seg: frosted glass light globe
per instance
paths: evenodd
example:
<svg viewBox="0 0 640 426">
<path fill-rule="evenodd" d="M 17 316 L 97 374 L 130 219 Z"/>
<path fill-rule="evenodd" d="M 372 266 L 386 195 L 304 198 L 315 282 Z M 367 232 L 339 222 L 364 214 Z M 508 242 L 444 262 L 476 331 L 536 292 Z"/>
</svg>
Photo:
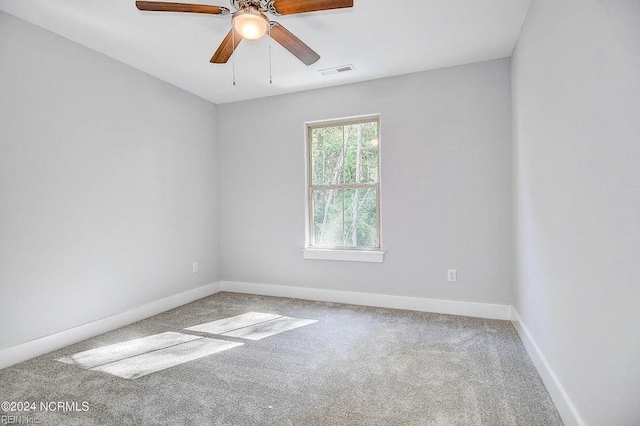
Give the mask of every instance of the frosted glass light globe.
<svg viewBox="0 0 640 426">
<path fill-rule="evenodd" d="M 265 15 L 256 9 L 248 7 L 249 8 L 241 9 L 234 13 L 233 18 L 233 28 L 244 38 L 250 40 L 256 40 L 264 36 L 267 31 L 269 23 Z"/>
</svg>

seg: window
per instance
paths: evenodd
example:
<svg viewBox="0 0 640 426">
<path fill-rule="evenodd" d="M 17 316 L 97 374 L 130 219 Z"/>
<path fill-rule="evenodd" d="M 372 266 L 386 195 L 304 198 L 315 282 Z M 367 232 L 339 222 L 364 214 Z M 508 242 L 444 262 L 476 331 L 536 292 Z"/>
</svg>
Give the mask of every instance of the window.
<svg viewBox="0 0 640 426">
<path fill-rule="evenodd" d="M 308 181 L 307 196 L 307 240 L 305 257 L 314 259 L 357 260 L 382 262 L 382 254 L 380 246 L 379 125 L 379 116 L 369 116 L 356 118 L 312 123 L 307 123 L 307 177 Z M 329 252 L 343 252 L 338 255 L 325 255 Z M 358 252 L 367 253 L 359 256 Z"/>
</svg>

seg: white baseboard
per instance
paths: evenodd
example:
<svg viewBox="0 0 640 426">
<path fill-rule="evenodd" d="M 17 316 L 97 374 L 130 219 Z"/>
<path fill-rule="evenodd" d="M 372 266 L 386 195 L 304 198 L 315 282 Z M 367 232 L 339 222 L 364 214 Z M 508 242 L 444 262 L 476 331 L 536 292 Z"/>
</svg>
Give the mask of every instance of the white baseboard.
<svg viewBox="0 0 640 426">
<path fill-rule="evenodd" d="M 152 316 L 216 293 L 220 291 L 220 283 L 213 283 L 156 301 L 151 302 L 134 309 L 85 324 L 50 335 L 29 341 L 0 351 L 0 370 L 7 367 L 101 334 Z"/>
<path fill-rule="evenodd" d="M 388 295 L 321 289 L 237 282 L 221 281 L 221 291 L 262 295 L 331 302 L 409 310 L 493 319 L 511 320 L 511 306 L 503 305 L 442 300 Z"/>
<path fill-rule="evenodd" d="M 533 338 L 522 321 L 515 308 L 512 308 L 512 322 L 539 374 L 565 425 L 570 426 L 584 426 L 585 424 L 566 392 Z"/>
</svg>

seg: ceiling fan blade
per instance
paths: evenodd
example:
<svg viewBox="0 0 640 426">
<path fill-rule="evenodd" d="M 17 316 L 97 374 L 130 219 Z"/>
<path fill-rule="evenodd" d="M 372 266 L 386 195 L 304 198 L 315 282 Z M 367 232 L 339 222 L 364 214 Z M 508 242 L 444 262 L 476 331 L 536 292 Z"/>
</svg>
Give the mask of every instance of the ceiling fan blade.
<svg viewBox="0 0 640 426">
<path fill-rule="evenodd" d="M 243 38 L 237 31 L 233 36 L 234 29 L 232 28 L 226 36 L 213 56 L 210 61 L 212 63 L 218 63 L 222 64 L 227 62 Z"/>
<path fill-rule="evenodd" d="M 354 0 L 275 0 L 273 6 L 280 15 L 285 15 L 309 12 L 326 10 L 353 7 Z"/>
<path fill-rule="evenodd" d="M 146 11 L 180 12 L 214 14 L 229 14 L 229 9 L 223 7 L 207 5 L 192 4 L 149 1 L 136 1 L 136 6 L 139 10 Z"/>
<path fill-rule="evenodd" d="M 272 21 L 272 26 L 270 32 L 271 37 L 304 63 L 308 66 L 316 62 L 320 59 L 319 55 L 287 29 L 275 21 Z"/>
</svg>

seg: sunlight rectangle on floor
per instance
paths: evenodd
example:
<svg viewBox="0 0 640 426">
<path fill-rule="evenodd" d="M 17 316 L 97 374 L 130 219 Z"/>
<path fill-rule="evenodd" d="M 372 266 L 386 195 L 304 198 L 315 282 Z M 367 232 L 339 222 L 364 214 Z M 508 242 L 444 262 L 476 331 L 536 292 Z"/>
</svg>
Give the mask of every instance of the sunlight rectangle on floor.
<svg viewBox="0 0 640 426">
<path fill-rule="evenodd" d="M 281 317 L 276 319 L 251 326 L 245 327 L 222 334 L 223 336 L 241 338 L 251 340 L 258 340 L 284 332 L 315 323 L 318 320 L 302 319 L 287 317 Z"/>
<path fill-rule="evenodd" d="M 200 339 L 151 352 L 118 361 L 93 368 L 90 370 L 103 372 L 126 379 L 135 379 L 191 361 L 210 355 L 237 347 L 243 345 L 243 343 L 225 341 L 207 338 L 200 338 Z"/>
<path fill-rule="evenodd" d="M 250 326 L 282 317 L 281 315 L 255 312 L 254 312 L 247 313 L 206 323 L 187 328 L 185 330 L 195 331 L 212 334 L 221 334 L 245 327 Z"/>
<path fill-rule="evenodd" d="M 194 340 L 201 339 L 201 337 L 173 332 L 165 332 L 149 336 L 76 353 L 69 356 L 58 358 L 57 361 L 69 364 L 77 365 L 87 369 L 110 363 L 160 349 L 166 348 Z"/>
</svg>

